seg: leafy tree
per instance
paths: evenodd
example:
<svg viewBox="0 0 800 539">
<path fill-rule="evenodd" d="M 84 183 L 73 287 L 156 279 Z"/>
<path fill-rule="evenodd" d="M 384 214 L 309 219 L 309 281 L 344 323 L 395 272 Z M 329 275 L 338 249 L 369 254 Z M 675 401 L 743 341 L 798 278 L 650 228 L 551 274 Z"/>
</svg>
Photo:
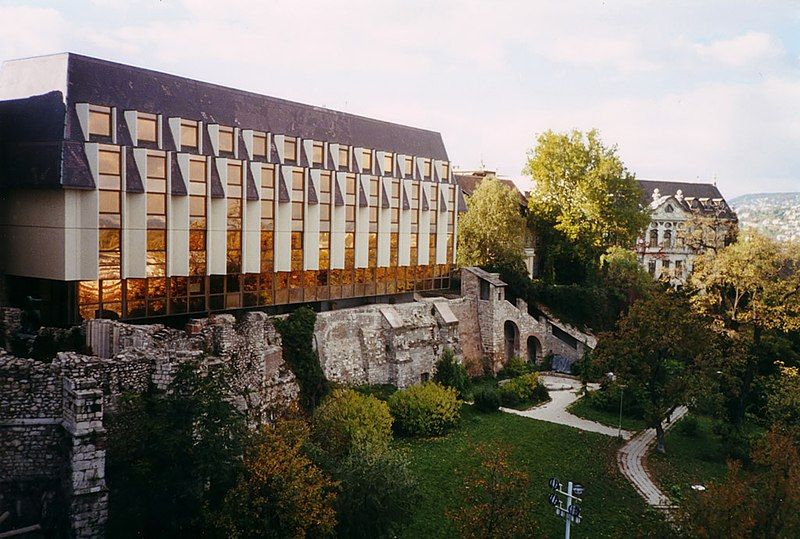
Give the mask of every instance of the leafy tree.
<svg viewBox="0 0 800 539">
<path fill-rule="evenodd" d="M 723 537 L 735 539 L 742 539 L 750 537 L 755 526 L 754 505 L 749 483 L 742 471 L 740 461 L 728 461 L 728 471 L 725 481 L 720 484 L 713 483 L 707 486 L 707 490 L 696 494 L 682 504 L 678 516 L 681 527 L 693 537 L 704 539 L 714 539 Z"/>
<path fill-rule="evenodd" d="M 107 460 L 108 483 L 110 490 L 110 534 L 114 536 L 160 536 L 173 537 L 197 534 L 210 527 L 227 491 L 233 483 L 240 468 L 240 458 L 248 436 L 244 415 L 228 402 L 222 390 L 225 385 L 219 371 L 212 371 L 203 375 L 198 363 L 192 362 L 181 367 L 168 392 L 161 392 L 152 387 L 143 395 L 126 395 L 121 398 L 117 412 L 110 417 Z"/>
<path fill-rule="evenodd" d="M 502 447 L 489 447 L 480 445 L 475 449 L 481 460 L 480 466 L 472 470 L 465 479 L 462 494 L 465 504 L 461 507 L 448 509 L 445 514 L 455 525 L 461 538 L 465 539 L 526 538 L 543 536 L 533 516 L 534 508 L 529 495 L 531 487 L 528 474 L 522 471 L 512 469 L 509 463 L 510 449 Z"/>
<path fill-rule="evenodd" d="M 451 348 L 445 348 L 440 358 L 435 365 L 435 373 L 433 379 L 437 382 L 446 387 L 450 387 L 456 390 L 459 398 L 464 399 L 469 389 L 470 382 L 468 373 L 464 366 L 456 360 L 454 353 Z"/>
<path fill-rule="evenodd" d="M 386 452 L 392 437 L 392 418 L 387 404 L 373 396 L 363 395 L 351 389 L 337 389 L 325 398 L 314 414 L 313 423 L 313 439 L 329 459 L 338 460 L 355 451 L 362 451 L 372 454 L 380 454 Z"/>
<path fill-rule="evenodd" d="M 800 441 L 800 370 L 796 367 L 788 367 L 779 362 L 779 373 L 768 383 L 767 400 L 767 418 L 774 425 L 778 425 L 794 433 Z"/>
<path fill-rule="evenodd" d="M 648 295 L 654 287 L 654 282 L 650 275 L 640 265 L 635 252 L 629 249 L 617 246 L 612 246 L 607 249 L 600 259 L 602 279 L 609 292 L 615 296 L 617 314 L 622 314 L 637 300 Z"/>
<path fill-rule="evenodd" d="M 408 459 L 404 454 L 397 451 L 387 451 L 380 453 L 361 450 L 354 450 L 335 467 L 334 476 L 340 483 L 340 490 L 335 503 L 339 523 L 336 530 L 339 537 L 369 538 L 396 537 L 409 522 L 408 515 L 413 513 L 421 498 L 417 482 L 411 470 Z"/>
<path fill-rule="evenodd" d="M 598 131 L 594 130 L 585 133 L 575 130 L 569 133 L 545 132 L 538 137 L 536 147 L 528 152 L 528 160 L 524 171 L 534 179 L 534 188 L 529 197 L 529 212 L 536 231 L 544 243 L 542 251 L 551 256 L 551 261 L 545 264 L 549 280 L 556 280 L 556 258 L 549 252 L 554 251 L 563 263 L 572 259 L 592 271 L 600 256 L 610 246 L 630 247 L 649 222 L 649 216 L 641 204 L 641 192 L 634 175 L 627 170 L 617 155 L 617 146 L 606 147 L 600 139 Z"/>
<path fill-rule="evenodd" d="M 762 348 L 762 337 L 765 332 L 786 332 L 800 330 L 800 246 L 796 244 L 781 244 L 753 232 L 747 232 L 735 243 L 715 253 L 710 252 L 696 259 L 690 283 L 700 291 L 693 298 L 694 307 L 701 313 L 712 316 L 721 330 L 733 335 L 741 342 L 749 341 L 743 363 L 737 373 L 736 399 L 732 422 L 738 425 L 743 420 L 747 405 L 751 400 L 754 381 L 757 375 L 772 372 L 775 358 L 766 357 Z"/>
<path fill-rule="evenodd" d="M 692 213 L 677 232 L 677 237 L 683 244 L 697 253 L 710 252 L 714 253 L 731 244 L 735 241 L 738 234 L 738 226 L 730 222 L 729 218 L 721 213 L 710 215 Z"/>
<path fill-rule="evenodd" d="M 296 419 L 280 419 L 273 425 L 265 425 L 245 455 L 242 474 L 225 498 L 224 509 L 220 517 L 221 527 L 232 537 L 315 537 L 332 535 L 337 522 L 334 506 L 337 484 L 315 465 L 303 452 L 303 447 L 309 437 L 309 427 L 304 421 Z"/>
<path fill-rule="evenodd" d="M 645 422 L 657 430 L 657 451 L 665 452 L 662 421 L 679 405 L 685 401 L 690 377 L 695 363 L 704 361 L 707 356 L 715 352 L 709 345 L 708 333 L 704 320 L 693 313 L 688 302 L 679 294 L 669 291 L 659 291 L 635 303 L 627 314 L 621 318 L 615 331 L 601 336 L 591 359 L 600 372 L 615 372 L 619 381 L 635 394 L 640 392 L 646 396 L 643 406 Z"/>
<path fill-rule="evenodd" d="M 458 265 L 463 266 L 487 266 L 506 265 L 523 268 L 523 254 L 525 231 L 525 220 L 520 211 L 520 199 L 518 193 L 513 189 L 504 185 L 495 178 L 486 178 L 477 187 L 467 201 L 468 211 L 459 219 L 458 250 Z"/>
<path fill-rule="evenodd" d="M 293 311 L 287 318 L 275 320 L 275 324 L 282 337 L 283 358 L 287 363 L 296 377 L 300 390 L 300 396 L 301 404 L 306 411 L 311 412 L 330 390 L 330 385 L 320 365 L 318 357 L 312 346 L 316 316 L 314 311 L 306 307 L 301 307 Z"/>
<path fill-rule="evenodd" d="M 797 537 L 800 532 L 800 513 L 794 510 L 800 503 L 800 460 L 797 447 L 791 438 L 784 435 L 774 427 L 766 435 L 753 455 L 754 468 L 746 473 L 742 473 L 739 461 L 729 461 L 727 477 L 723 483 L 710 485 L 706 491 L 697 493 L 683 502 L 679 514 L 680 526 L 693 537 L 709 538 L 722 537 L 744 538 L 749 537 Z"/>
</svg>

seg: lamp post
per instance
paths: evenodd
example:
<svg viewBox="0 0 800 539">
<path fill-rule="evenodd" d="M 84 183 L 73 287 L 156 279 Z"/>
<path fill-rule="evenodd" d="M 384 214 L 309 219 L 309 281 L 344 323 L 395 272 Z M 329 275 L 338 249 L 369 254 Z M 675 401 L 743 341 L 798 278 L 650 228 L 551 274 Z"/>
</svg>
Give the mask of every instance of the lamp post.
<svg viewBox="0 0 800 539">
<path fill-rule="evenodd" d="M 566 486 L 566 491 L 561 490 L 564 486 L 556 477 L 551 477 L 548 483 L 553 492 L 548 496 L 548 502 L 555 507 L 555 514 L 560 517 L 565 519 L 565 539 L 570 539 L 571 529 L 571 524 L 579 524 L 581 521 L 581 507 L 577 504 L 582 501 L 582 497 L 584 493 L 584 489 L 583 485 L 569 481 Z M 564 495 L 566 499 L 563 503 L 558 494 Z"/>
<path fill-rule="evenodd" d="M 619 412 L 618 433 L 618 437 L 621 441 L 622 437 L 621 431 L 622 413 L 623 400 L 624 390 L 624 385 L 620 384 L 620 397 Z M 606 375 L 611 382 L 615 382 L 617 378 L 613 372 L 608 372 Z"/>
</svg>

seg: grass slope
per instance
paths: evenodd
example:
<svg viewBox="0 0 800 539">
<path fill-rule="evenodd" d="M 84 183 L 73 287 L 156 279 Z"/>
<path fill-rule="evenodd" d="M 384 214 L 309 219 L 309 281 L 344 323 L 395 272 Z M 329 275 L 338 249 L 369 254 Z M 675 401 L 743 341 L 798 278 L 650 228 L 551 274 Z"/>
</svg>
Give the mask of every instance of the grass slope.
<svg viewBox="0 0 800 539">
<path fill-rule="evenodd" d="M 585 398 L 581 398 L 568 407 L 566 410 L 576 416 L 610 426 L 615 428 L 619 426 L 619 415 L 618 413 L 597 409 L 591 406 L 589 400 Z M 626 416 L 623 408 L 622 423 L 623 430 L 636 431 L 643 430 L 646 426 L 644 420 L 637 418 Z"/>
<path fill-rule="evenodd" d="M 721 441 L 712 431 L 712 419 L 705 417 L 698 417 L 698 428 L 696 434 L 689 435 L 682 432 L 680 422 L 667 432 L 665 442 L 667 454 L 663 455 L 651 451 L 648 456 L 647 465 L 653 478 L 659 484 L 666 495 L 675 498 L 679 498 L 685 495 L 693 484 L 707 485 L 710 481 L 721 482 L 726 474 L 725 449 Z"/>
<path fill-rule="evenodd" d="M 537 518 L 546 536 L 557 537 L 563 534 L 564 522 L 555 516 L 546 499 L 550 492 L 547 482 L 549 477 L 556 476 L 562 481 L 573 480 L 586 486 L 585 500 L 582 505 L 584 521 L 573 529 L 573 537 L 635 537 L 641 535 L 652 535 L 650 526 L 664 527 L 652 514 L 630 484 L 626 482 L 617 469 L 615 455 L 619 445 L 614 438 L 504 413 L 482 415 L 472 410 L 472 406 L 464 406 L 461 426 L 447 437 L 429 440 L 400 440 L 395 444 L 408 450 L 423 493 L 423 499 L 417 512 L 410 516 L 411 523 L 402 536 L 410 538 L 431 537 L 455 537 L 455 531 L 444 515 L 445 508 L 460 505 L 462 478 L 479 463 L 474 451 L 476 444 L 492 442 L 507 446 L 512 450 L 511 462 L 514 467 L 527 471 L 531 479 L 531 495 L 536 505 Z"/>
</svg>

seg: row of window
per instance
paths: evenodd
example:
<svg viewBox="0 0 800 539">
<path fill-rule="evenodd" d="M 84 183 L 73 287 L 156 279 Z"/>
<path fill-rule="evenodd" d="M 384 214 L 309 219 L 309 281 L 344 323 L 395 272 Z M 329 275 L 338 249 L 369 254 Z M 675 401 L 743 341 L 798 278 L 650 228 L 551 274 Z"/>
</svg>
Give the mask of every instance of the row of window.
<svg viewBox="0 0 800 539">
<path fill-rule="evenodd" d="M 111 137 L 113 129 L 111 107 L 91 106 L 89 110 L 89 136 Z M 145 143 L 158 144 L 158 115 L 139 112 L 137 116 L 137 144 Z M 180 150 L 197 150 L 200 146 L 200 125 L 197 121 L 181 120 L 180 131 Z M 232 127 L 218 126 L 218 150 L 222 155 L 234 156 L 236 147 L 235 131 Z M 298 164 L 298 138 L 286 136 L 283 143 L 284 162 L 288 164 Z M 351 171 L 354 165 L 354 149 L 346 145 L 339 145 L 338 152 L 339 170 Z M 253 132 L 253 151 L 254 157 L 266 158 L 268 153 L 267 134 L 262 132 Z M 324 162 L 324 143 L 314 142 L 310 160 L 312 166 L 322 166 Z M 373 150 L 363 149 L 361 172 L 370 173 L 374 172 Z M 384 152 L 383 175 L 395 175 L 394 153 Z M 432 179 L 433 160 L 427 157 L 423 162 L 421 173 L 424 179 Z M 402 165 L 402 174 L 407 177 L 413 176 L 413 158 L 405 155 Z M 444 162 L 442 178 L 449 178 L 449 164 Z"/>
<path fill-rule="evenodd" d="M 99 279 L 119 279 L 121 275 L 121 175 L 119 147 L 103 145 L 100 149 Z M 319 246 L 304 246 L 305 203 L 306 175 L 302 168 L 293 170 L 291 182 L 291 267 L 293 271 L 302 271 L 304 248 L 319 248 L 319 269 L 328 269 L 330 264 L 331 218 L 333 172 L 323 171 L 320 176 L 319 211 Z M 150 151 L 147 157 L 146 195 L 147 227 L 147 250 L 146 273 L 150 278 L 166 276 L 167 239 L 167 165 L 165 152 Z M 188 192 L 189 198 L 189 275 L 207 275 L 207 236 L 208 210 L 207 187 L 207 162 L 205 158 L 191 158 L 189 164 Z M 242 272 L 242 247 L 243 163 L 230 159 L 227 164 L 227 200 L 219 202 L 226 204 L 226 272 L 232 274 Z M 261 271 L 272 271 L 274 259 L 274 225 L 275 165 L 263 164 L 262 168 Z M 353 174 L 347 174 L 344 193 L 345 211 L 344 263 L 346 270 L 355 268 L 355 218 L 357 177 Z M 378 206 L 380 180 L 374 177 L 369 182 L 368 202 L 369 206 L 368 235 L 368 265 L 377 266 Z M 400 180 L 392 179 L 390 190 L 390 265 L 397 266 L 399 242 Z M 420 183 L 412 185 L 410 201 L 411 211 L 410 250 L 412 266 L 418 258 L 418 224 Z M 432 184 L 430 236 L 427 248 L 431 264 L 436 260 L 438 186 Z M 449 262 L 453 257 L 455 192 L 453 188 L 448 195 L 450 208 L 446 229 L 446 255 Z"/>
<path fill-rule="evenodd" d="M 683 278 L 685 275 L 685 268 L 683 260 L 676 260 L 673 267 L 671 259 L 662 259 L 659 270 L 657 275 L 657 260 L 648 260 L 648 273 L 655 278 L 661 278 L 670 277 Z"/>
<path fill-rule="evenodd" d="M 218 311 L 222 310 L 373 296 L 449 288 L 452 267 L 448 265 L 349 269 L 180 277 L 151 277 L 144 279 L 102 279 L 98 281 L 82 281 L 78 283 L 78 309 L 82 319 L 101 318 L 132 318 Z"/>
</svg>

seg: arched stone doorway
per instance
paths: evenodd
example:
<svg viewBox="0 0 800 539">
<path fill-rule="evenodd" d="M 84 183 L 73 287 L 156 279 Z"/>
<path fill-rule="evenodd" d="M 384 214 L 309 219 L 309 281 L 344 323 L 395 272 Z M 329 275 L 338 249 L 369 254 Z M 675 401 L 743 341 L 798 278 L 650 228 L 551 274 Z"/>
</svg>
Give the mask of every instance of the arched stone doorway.
<svg viewBox="0 0 800 539">
<path fill-rule="evenodd" d="M 536 364 L 542 356 L 542 349 L 540 341 L 534 336 L 529 336 L 527 340 L 527 356 L 529 364 Z"/>
<path fill-rule="evenodd" d="M 508 320 L 504 324 L 505 359 L 507 361 L 516 354 L 518 353 L 519 347 L 519 330 L 516 324 L 512 321 Z"/>
</svg>

